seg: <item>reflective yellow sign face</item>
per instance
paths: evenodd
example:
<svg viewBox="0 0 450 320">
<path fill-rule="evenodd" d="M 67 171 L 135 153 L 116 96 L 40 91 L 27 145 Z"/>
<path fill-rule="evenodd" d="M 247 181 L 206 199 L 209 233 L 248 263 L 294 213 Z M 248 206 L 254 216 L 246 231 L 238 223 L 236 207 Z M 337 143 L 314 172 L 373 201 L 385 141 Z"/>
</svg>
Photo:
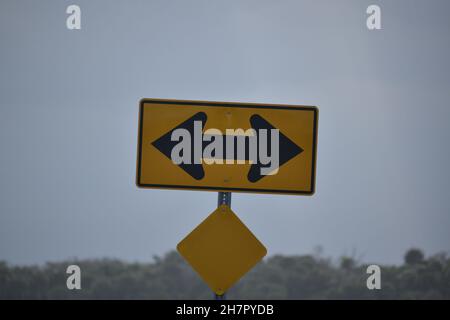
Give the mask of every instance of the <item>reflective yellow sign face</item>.
<svg viewBox="0 0 450 320">
<path fill-rule="evenodd" d="M 139 187 L 201 190 L 232 192 L 252 192 L 309 195 L 314 194 L 317 139 L 318 111 L 316 107 L 194 101 L 143 99 L 140 105 L 140 120 L 138 144 L 137 173 L 137 183 Z"/>
<path fill-rule="evenodd" d="M 243 223 L 239 219 L 231 210 L 227 205 L 221 205 L 218 209 L 211 214 L 184 239 L 178 244 L 177 249 L 193 268 L 216 294 L 222 295 L 236 282 L 267 254 L 267 250 Z"/>
</svg>

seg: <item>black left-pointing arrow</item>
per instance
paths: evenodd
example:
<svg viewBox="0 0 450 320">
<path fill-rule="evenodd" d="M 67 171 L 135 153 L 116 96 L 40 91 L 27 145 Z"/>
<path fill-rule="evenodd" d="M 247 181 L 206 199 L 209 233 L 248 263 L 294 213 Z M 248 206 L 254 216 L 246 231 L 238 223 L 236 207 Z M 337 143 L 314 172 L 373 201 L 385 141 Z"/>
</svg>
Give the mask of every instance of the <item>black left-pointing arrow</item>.
<svg viewBox="0 0 450 320">
<path fill-rule="evenodd" d="M 179 142 L 177 141 L 172 141 L 172 132 L 177 129 L 183 129 L 188 130 L 192 138 L 194 135 L 194 121 L 201 121 L 202 125 L 202 131 L 203 131 L 207 118 L 206 113 L 202 112 L 198 112 L 193 116 L 185 121 L 162 136 L 153 142 L 151 144 L 167 157 L 171 160 L 171 155 L 173 147 Z M 197 159 L 194 162 L 195 153 L 191 152 L 191 164 L 182 163 L 178 166 L 195 179 L 200 180 L 205 176 L 204 170 L 200 161 L 202 159 Z"/>
</svg>

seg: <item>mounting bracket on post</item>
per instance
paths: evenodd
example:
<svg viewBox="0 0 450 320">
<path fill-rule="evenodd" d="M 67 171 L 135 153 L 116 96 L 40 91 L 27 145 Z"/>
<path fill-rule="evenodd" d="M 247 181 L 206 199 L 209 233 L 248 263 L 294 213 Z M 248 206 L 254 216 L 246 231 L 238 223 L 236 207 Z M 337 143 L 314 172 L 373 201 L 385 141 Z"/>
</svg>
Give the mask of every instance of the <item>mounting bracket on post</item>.
<svg viewBox="0 0 450 320">
<path fill-rule="evenodd" d="M 230 208 L 231 206 L 231 192 L 219 192 L 218 195 L 218 207 L 224 204 L 229 206 Z"/>
</svg>

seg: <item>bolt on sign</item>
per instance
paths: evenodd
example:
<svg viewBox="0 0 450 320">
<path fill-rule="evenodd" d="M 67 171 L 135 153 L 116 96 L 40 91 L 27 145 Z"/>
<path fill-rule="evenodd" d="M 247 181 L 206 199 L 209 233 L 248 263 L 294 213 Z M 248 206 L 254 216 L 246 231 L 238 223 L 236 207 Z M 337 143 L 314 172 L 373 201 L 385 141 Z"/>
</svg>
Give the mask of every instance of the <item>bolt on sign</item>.
<svg viewBox="0 0 450 320">
<path fill-rule="evenodd" d="M 211 214 L 187 236 L 178 244 L 177 249 L 180 253 L 208 285 L 217 295 L 222 295 L 236 282 L 267 254 L 267 250 L 261 243 L 241 221 L 227 205 L 222 205 Z"/>
<path fill-rule="evenodd" d="M 138 187 L 201 190 L 228 192 L 247 192 L 304 195 L 312 195 L 315 190 L 315 176 L 317 141 L 318 111 L 317 107 L 265 104 L 193 101 L 149 99 L 142 99 L 140 105 L 137 169 L 137 183 Z"/>
</svg>

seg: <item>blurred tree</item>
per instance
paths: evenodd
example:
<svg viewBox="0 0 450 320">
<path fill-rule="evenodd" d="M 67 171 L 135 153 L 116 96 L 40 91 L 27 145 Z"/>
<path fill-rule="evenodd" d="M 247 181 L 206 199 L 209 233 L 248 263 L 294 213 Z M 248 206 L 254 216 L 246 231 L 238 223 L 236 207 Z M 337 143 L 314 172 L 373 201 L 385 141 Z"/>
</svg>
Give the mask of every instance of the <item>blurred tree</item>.
<svg viewBox="0 0 450 320">
<path fill-rule="evenodd" d="M 405 255 L 404 258 L 405 263 L 409 265 L 416 265 L 422 263 L 424 260 L 424 256 L 423 252 L 419 249 L 414 248 L 409 250 L 408 250 Z"/>
<path fill-rule="evenodd" d="M 353 258 L 344 256 L 345 257 L 341 257 L 340 262 L 340 268 L 344 270 L 350 270 L 354 269 L 356 265 L 356 261 Z"/>
</svg>

